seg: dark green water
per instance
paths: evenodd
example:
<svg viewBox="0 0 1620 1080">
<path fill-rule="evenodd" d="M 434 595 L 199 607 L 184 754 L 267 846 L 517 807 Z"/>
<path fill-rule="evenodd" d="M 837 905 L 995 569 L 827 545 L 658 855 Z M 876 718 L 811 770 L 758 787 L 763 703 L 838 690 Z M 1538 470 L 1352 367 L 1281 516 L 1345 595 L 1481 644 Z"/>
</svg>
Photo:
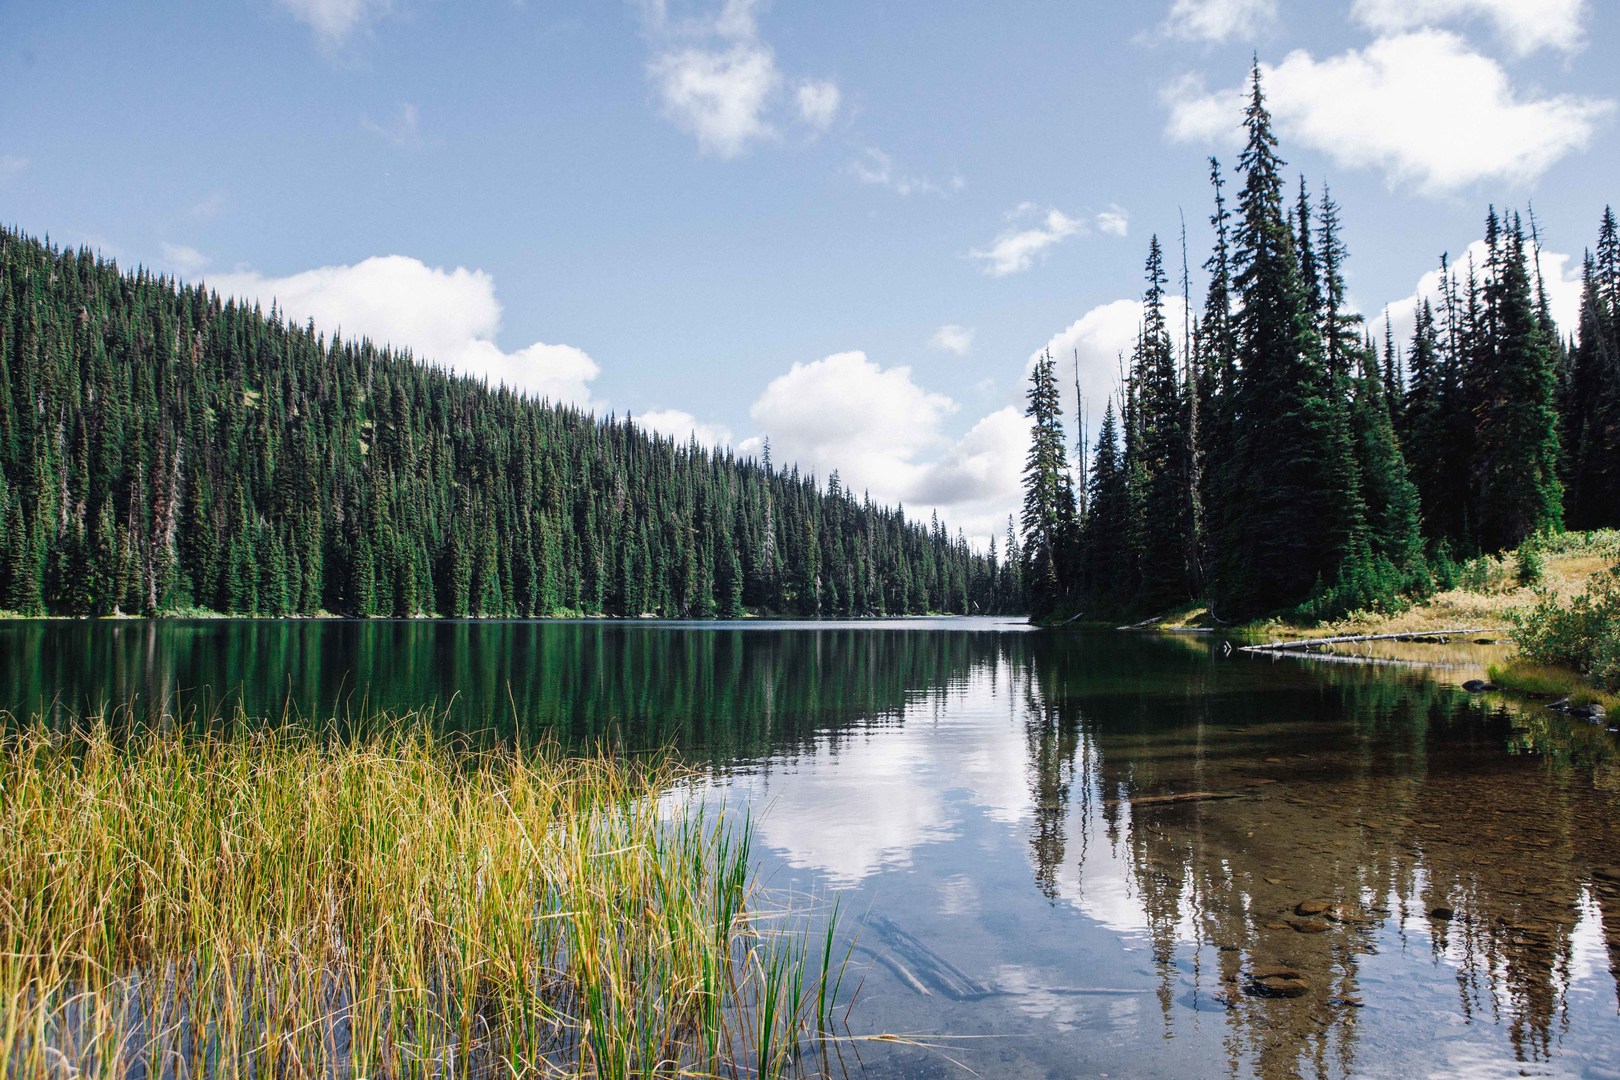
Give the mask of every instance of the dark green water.
<svg viewBox="0 0 1620 1080">
<path fill-rule="evenodd" d="M 110 706 L 204 716 L 239 705 L 259 716 L 294 711 L 313 718 L 436 704 L 461 728 L 639 747 L 672 743 L 705 768 L 704 797 L 753 808 L 761 876 L 780 894 L 838 900 L 857 939 L 848 1026 L 855 1035 L 902 1034 L 914 1040 L 846 1043 L 848 1071 L 875 1076 L 1428 1076 L 1620 1076 L 1620 757 L 1612 733 L 1544 711 L 1470 696 L 1419 671 L 1228 654 L 1219 639 L 1036 632 L 992 619 L 847 624 L 127 622 L 0 623 L 0 709 L 65 715 Z M 1298 976 L 1300 997 L 1265 997 L 1253 975 L 1273 967 Z"/>
</svg>

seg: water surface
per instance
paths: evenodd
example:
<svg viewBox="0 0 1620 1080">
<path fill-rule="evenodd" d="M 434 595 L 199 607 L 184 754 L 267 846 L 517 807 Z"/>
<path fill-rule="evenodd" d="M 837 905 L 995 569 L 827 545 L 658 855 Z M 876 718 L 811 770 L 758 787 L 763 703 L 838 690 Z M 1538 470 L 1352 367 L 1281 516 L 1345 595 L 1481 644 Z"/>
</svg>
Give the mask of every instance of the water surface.
<svg viewBox="0 0 1620 1080">
<path fill-rule="evenodd" d="M 0 709 L 66 714 L 123 704 L 127 716 L 163 711 L 197 716 L 240 705 L 256 715 L 316 717 L 437 703 L 463 728 L 638 748 L 673 743 L 704 768 L 707 797 L 753 807 L 761 875 L 780 895 L 838 901 L 856 940 L 846 992 L 850 1033 L 905 1038 L 845 1044 L 848 1071 L 873 1076 L 1418 1076 L 1620 1076 L 1620 759 L 1612 733 L 1554 713 L 1467 694 L 1430 670 L 1241 655 L 1216 638 L 1038 632 L 998 620 L 910 620 L 879 623 L 32 622 L 0 624 Z"/>
</svg>

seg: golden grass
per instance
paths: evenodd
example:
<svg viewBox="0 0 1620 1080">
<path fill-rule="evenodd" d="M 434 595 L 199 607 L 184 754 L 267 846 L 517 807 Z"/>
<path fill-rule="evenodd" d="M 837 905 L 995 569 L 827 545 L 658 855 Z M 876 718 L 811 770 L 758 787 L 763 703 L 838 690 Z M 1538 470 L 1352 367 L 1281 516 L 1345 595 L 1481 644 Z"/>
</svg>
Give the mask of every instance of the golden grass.
<svg viewBox="0 0 1620 1080">
<path fill-rule="evenodd" d="M 1620 534 L 1607 530 L 1589 533 L 1567 533 L 1542 542 L 1543 573 L 1540 581 L 1526 586 L 1517 580 L 1516 553 L 1480 557 L 1467 564 L 1468 585 L 1435 594 L 1402 612 L 1391 614 L 1357 612 L 1335 621 L 1309 627 L 1275 618 L 1249 628 L 1270 640 L 1360 634 L 1425 633 L 1475 627 L 1507 627 L 1513 614 L 1523 611 L 1550 594 L 1565 603 L 1585 590 L 1593 574 L 1606 570 L 1620 557 Z"/>
<path fill-rule="evenodd" d="M 1587 680 L 1566 668 L 1536 664 L 1518 657 L 1502 663 L 1489 665 L 1490 682 L 1504 688 L 1538 696 L 1568 698 L 1572 705 L 1601 704 L 1609 712 L 1620 710 L 1620 696 L 1594 689 Z"/>
<path fill-rule="evenodd" d="M 14 723 L 0 740 L 0 1074 L 15 1076 L 563 1076 L 777 1075 L 793 1069 L 797 1041 L 827 1009 L 831 927 L 817 979 L 809 979 L 805 931 L 774 930 L 750 909 L 748 826 L 665 797 L 680 776 L 675 767 L 510 748 L 477 750 L 433 736 L 424 716 L 405 716 L 362 739 L 337 742 L 299 731 L 254 732 L 244 722 L 209 737 L 153 729 L 116 739 L 103 722 L 66 734 Z"/>
</svg>

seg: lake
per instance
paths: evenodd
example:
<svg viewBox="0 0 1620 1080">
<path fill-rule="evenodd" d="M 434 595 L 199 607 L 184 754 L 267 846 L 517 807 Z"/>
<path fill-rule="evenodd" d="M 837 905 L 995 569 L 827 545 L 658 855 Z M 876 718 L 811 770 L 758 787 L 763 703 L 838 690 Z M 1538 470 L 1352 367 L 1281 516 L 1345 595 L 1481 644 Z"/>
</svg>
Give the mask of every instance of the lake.
<svg viewBox="0 0 1620 1080">
<path fill-rule="evenodd" d="M 752 810 L 760 877 L 773 898 L 825 912 L 836 902 L 853 950 L 839 1012 L 849 1005 L 840 1068 L 865 1076 L 1620 1076 L 1620 758 L 1613 733 L 1551 712 L 1460 689 L 1478 668 L 1417 668 L 1243 655 L 1218 636 L 1035 631 L 1004 620 L 942 619 L 847 623 L 168 621 L 0 622 L 0 709 L 58 717 L 115 708 L 122 721 L 162 713 L 200 720 L 240 706 L 256 716 L 329 719 L 435 704 L 451 727 L 489 735 L 638 749 L 672 744 L 700 769 L 699 797 Z"/>
</svg>

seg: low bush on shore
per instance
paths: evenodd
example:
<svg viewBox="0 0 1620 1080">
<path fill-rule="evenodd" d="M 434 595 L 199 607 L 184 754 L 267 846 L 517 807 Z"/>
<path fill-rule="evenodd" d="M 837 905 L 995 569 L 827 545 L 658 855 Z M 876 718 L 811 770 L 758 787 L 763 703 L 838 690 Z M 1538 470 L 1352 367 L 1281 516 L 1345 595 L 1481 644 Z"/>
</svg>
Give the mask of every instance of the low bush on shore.
<svg viewBox="0 0 1620 1080">
<path fill-rule="evenodd" d="M 360 739 L 334 740 L 306 731 L 254 731 L 244 723 L 208 736 L 153 729 L 116 737 L 103 722 L 67 734 L 13 722 L 0 743 L 0 1073 L 19 1076 L 538 1076 L 779 1075 L 796 1070 L 800 1037 L 826 1022 L 832 930 L 812 948 L 803 921 L 784 925 L 755 910 L 746 824 L 668 796 L 679 775 L 674 766 L 513 748 L 477 749 L 435 736 L 422 716 L 403 716 Z"/>
<path fill-rule="evenodd" d="M 1620 565 L 1594 575 L 1584 592 L 1564 602 L 1550 595 L 1514 617 L 1514 636 L 1525 659 L 1540 665 L 1568 668 L 1588 678 L 1601 689 L 1620 690 Z"/>
</svg>

